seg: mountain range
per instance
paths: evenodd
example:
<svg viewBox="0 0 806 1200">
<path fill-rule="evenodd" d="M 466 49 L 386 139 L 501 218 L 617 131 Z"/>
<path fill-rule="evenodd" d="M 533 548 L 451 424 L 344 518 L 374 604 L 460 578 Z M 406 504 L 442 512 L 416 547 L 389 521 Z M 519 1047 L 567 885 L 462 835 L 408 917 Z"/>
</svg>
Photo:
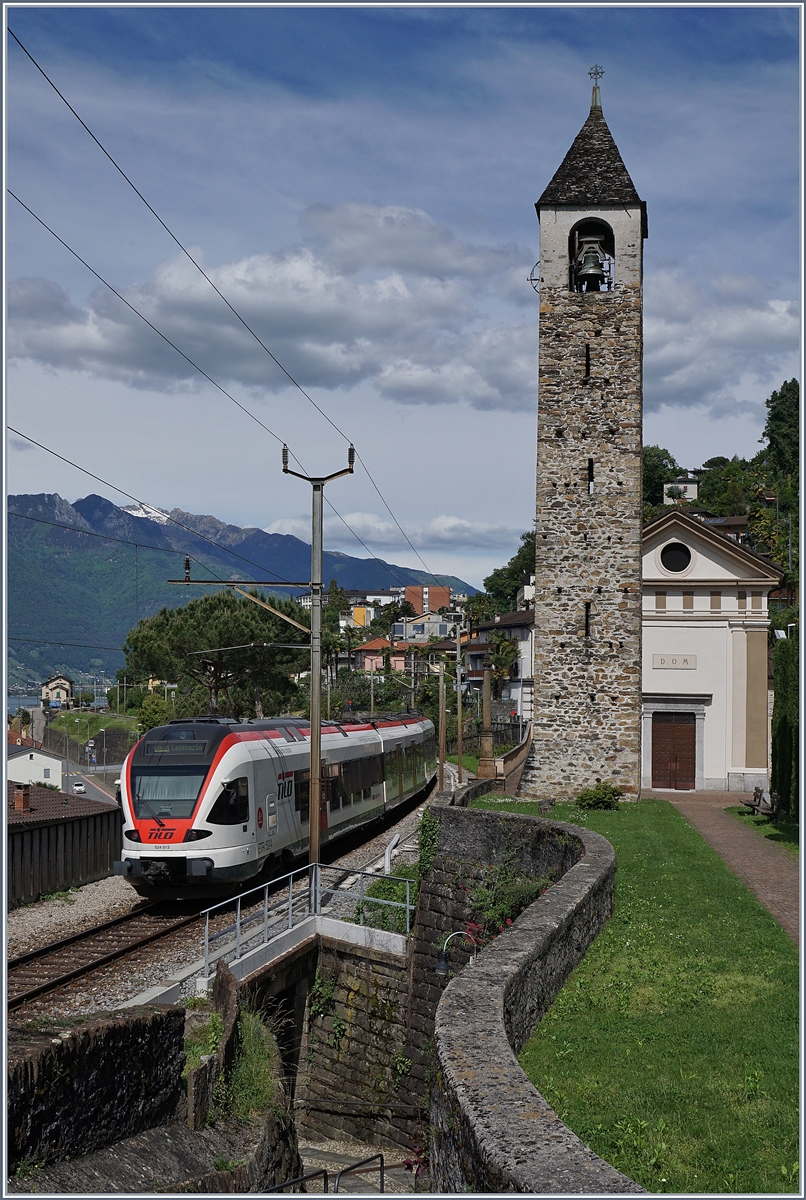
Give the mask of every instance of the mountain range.
<svg viewBox="0 0 806 1200">
<path fill-rule="evenodd" d="M 176 508 L 169 513 L 134 505 L 124 509 L 95 494 L 71 504 L 55 493 L 7 497 L 9 685 L 43 680 L 57 671 L 113 674 L 124 663 L 119 647 L 134 624 L 165 606 L 174 608 L 209 592 L 204 588 L 183 589 L 166 581 L 184 578 L 184 555 L 190 554 L 192 578 L 306 581 L 310 575 L 310 546 L 292 535 L 270 534 L 258 528 L 233 526 L 208 515 L 195 515 Z M 323 552 L 323 581 L 334 579 L 344 588 L 383 588 L 433 582 L 428 573 L 370 558 L 360 559 L 341 553 Z M 471 595 L 477 590 L 455 576 L 439 576 L 437 581 Z M 277 595 L 299 595 L 305 588 L 282 588 Z"/>
</svg>

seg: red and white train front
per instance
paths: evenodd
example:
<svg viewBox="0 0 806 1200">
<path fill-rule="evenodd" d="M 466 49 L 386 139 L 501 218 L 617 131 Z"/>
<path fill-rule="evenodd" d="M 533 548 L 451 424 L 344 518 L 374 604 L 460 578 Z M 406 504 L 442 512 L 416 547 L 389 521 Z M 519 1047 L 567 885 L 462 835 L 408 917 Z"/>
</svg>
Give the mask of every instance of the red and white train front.
<svg viewBox="0 0 806 1200">
<path fill-rule="evenodd" d="M 307 850 L 309 829 L 310 723 L 292 718 L 238 722 L 212 717 L 173 722 L 149 731 L 129 753 L 121 777 L 123 844 L 121 860 L 113 865 L 142 895 L 183 897 L 216 894 L 271 870 L 278 861 L 290 862 Z M 436 753 L 433 724 L 424 717 L 406 716 L 364 723 L 322 726 L 322 844 L 379 817 L 423 788 L 434 773 Z"/>
</svg>

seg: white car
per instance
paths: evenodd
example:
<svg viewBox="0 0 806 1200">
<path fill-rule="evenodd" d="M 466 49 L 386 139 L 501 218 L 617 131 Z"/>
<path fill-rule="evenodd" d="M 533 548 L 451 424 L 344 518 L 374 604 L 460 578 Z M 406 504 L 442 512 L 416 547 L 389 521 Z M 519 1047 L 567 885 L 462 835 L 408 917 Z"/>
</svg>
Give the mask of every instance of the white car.
<svg viewBox="0 0 806 1200">
<path fill-rule="evenodd" d="M 72 786 L 72 794 L 81 795 L 86 795 L 86 785 L 82 782 L 75 782 Z"/>
</svg>

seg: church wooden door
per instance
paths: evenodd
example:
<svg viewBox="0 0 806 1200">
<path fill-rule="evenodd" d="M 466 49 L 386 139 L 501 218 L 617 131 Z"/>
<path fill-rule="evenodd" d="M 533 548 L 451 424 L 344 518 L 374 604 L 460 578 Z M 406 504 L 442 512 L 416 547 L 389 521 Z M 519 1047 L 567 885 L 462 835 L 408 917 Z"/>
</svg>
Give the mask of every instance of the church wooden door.
<svg viewBox="0 0 806 1200">
<path fill-rule="evenodd" d="M 652 786 L 656 788 L 680 790 L 693 790 L 695 786 L 695 717 L 693 713 L 653 713 L 652 724 Z"/>
</svg>

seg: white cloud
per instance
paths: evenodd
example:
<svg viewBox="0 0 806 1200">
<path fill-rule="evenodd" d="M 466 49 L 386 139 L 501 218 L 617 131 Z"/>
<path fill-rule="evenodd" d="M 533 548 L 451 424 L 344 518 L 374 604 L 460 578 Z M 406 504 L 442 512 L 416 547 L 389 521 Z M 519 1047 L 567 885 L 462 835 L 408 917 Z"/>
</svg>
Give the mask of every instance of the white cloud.
<svg viewBox="0 0 806 1200">
<path fill-rule="evenodd" d="M 413 546 L 422 551 L 472 552 L 478 555 L 498 551 L 502 562 L 510 557 L 519 540 L 521 530 L 467 519 L 447 514 L 440 514 L 419 525 L 405 524 L 406 532 Z M 377 553 L 411 553 L 408 544 L 394 522 L 373 512 L 357 511 L 342 514 L 349 527 Z M 327 548 L 356 552 L 355 542 L 337 515 L 329 514 L 324 517 L 324 535 Z M 290 534 L 305 540 L 310 540 L 310 518 L 301 515 L 278 519 L 265 528 L 268 533 Z"/>
<path fill-rule="evenodd" d="M 476 334 L 475 327 L 486 318 L 476 289 L 511 270 L 516 251 L 467 245 L 419 211 L 350 205 L 306 214 L 324 243 L 316 252 L 306 245 L 252 256 L 208 270 L 209 277 L 303 387 L 341 388 L 372 380 L 385 398 L 412 403 L 453 403 L 462 398 L 481 408 L 517 408 L 532 405 L 536 327 L 504 325 Z M 46 279 L 20 278 L 9 286 L 9 346 L 12 357 L 32 359 L 50 366 L 86 370 L 136 385 L 174 389 L 198 384 L 197 372 L 104 287 L 95 291 L 84 306 L 77 306 L 62 287 Z M 184 353 L 217 380 L 273 392 L 287 386 L 287 379 L 182 254 L 160 264 L 150 280 L 127 289 L 126 300 Z M 463 281 L 473 276 L 474 289 Z"/>
<path fill-rule="evenodd" d="M 644 379 L 645 408 L 650 413 L 664 406 L 703 409 L 723 416 L 750 408 L 758 412 L 771 386 L 778 386 L 782 379 L 796 373 L 800 331 L 799 308 L 794 301 L 775 298 L 763 281 L 747 276 L 716 276 L 710 289 L 680 282 L 675 273 L 667 270 L 654 272 L 648 279 L 645 327 Z"/>
<path fill-rule="evenodd" d="M 487 247 L 463 243 L 448 229 L 420 210 L 402 207 L 349 204 L 334 206 L 319 204 L 309 207 L 301 216 L 301 227 L 322 243 L 324 257 L 341 271 L 351 273 L 375 269 L 387 269 L 442 278 L 459 276 L 482 280 L 513 266 L 529 254 L 513 246 Z"/>
</svg>

